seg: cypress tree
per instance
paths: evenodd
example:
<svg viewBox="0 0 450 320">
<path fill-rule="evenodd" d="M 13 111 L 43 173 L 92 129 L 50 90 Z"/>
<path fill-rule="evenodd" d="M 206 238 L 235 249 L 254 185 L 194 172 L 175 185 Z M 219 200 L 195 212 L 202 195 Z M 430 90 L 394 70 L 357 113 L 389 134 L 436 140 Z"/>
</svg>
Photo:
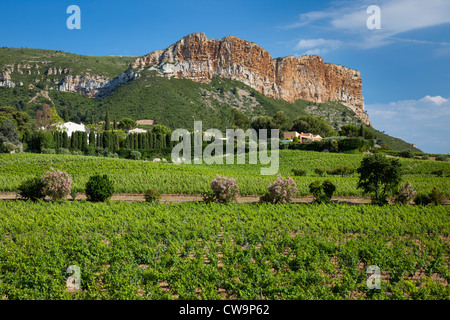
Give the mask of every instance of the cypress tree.
<svg viewBox="0 0 450 320">
<path fill-rule="evenodd" d="M 84 153 L 87 153 L 88 151 L 88 137 L 86 132 L 83 132 L 81 136 L 82 138 L 82 143 L 81 148 Z"/>
<path fill-rule="evenodd" d="M 166 147 L 166 135 L 161 133 L 161 149 L 165 149 Z"/>
<path fill-rule="evenodd" d="M 138 141 L 139 137 L 138 134 L 134 134 L 134 145 L 135 149 L 138 149 L 139 147 L 139 139 Z"/>
<path fill-rule="evenodd" d="M 166 137 L 166 148 L 171 148 L 172 146 L 171 135 L 167 134 Z"/>
<path fill-rule="evenodd" d="M 114 149 L 114 153 L 118 152 L 120 149 L 120 144 L 119 137 L 116 133 L 114 136 L 115 136 L 115 140 L 114 138 L 115 144 Z"/>
<path fill-rule="evenodd" d="M 89 145 L 91 146 L 95 146 L 96 144 L 95 137 L 95 133 L 92 129 L 89 134 Z"/>
<path fill-rule="evenodd" d="M 78 150 L 78 143 L 77 132 L 73 132 L 71 136 L 71 149 L 74 150 Z"/>
<path fill-rule="evenodd" d="M 109 150 L 110 139 L 109 138 L 109 132 L 104 132 L 103 135 L 103 149 L 107 149 Z"/>
<path fill-rule="evenodd" d="M 63 118 L 64 122 L 69 122 L 69 116 L 67 107 L 63 109 Z"/>
<path fill-rule="evenodd" d="M 69 149 L 70 145 L 69 144 L 69 140 L 68 135 L 66 131 L 63 132 L 62 143 L 62 147 L 68 149 Z"/>
<path fill-rule="evenodd" d="M 149 148 L 154 149 L 154 135 L 153 133 L 149 133 Z"/>
<path fill-rule="evenodd" d="M 130 149 L 134 149 L 134 140 L 135 142 L 134 138 L 134 134 L 129 134 L 130 142 Z"/>
<path fill-rule="evenodd" d="M 148 149 L 149 147 L 149 137 L 148 133 L 143 134 L 144 136 L 144 149 Z"/>
<path fill-rule="evenodd" d="M 106 110 L 105 121 L 105 131 L 108 131 L 110 128 L 110 123 L 109 114 L 108 110 Z"/>
</svg>

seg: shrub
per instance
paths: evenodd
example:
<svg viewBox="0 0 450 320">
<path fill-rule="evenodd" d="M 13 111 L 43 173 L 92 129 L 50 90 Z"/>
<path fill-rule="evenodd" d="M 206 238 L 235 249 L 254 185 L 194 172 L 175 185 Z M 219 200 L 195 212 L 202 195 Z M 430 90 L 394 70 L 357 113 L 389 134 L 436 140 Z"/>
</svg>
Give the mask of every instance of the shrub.
<svg viewBox="0 0 450 320">
<path fill-rule="evenodd" d="M 296 196 L 298 192 L 296 182 L 290 177 L 286 178 L 282 178 L 279 174 L 276 179 L 273 183 L 269 184 L 267 188 L 268 193 L 264 194 L 260 199 L 260 203 L 267 202 L 275 204 L 279 203 L 283 204 L 292 202 L 292 198 Z"/>
<path fill-rule="evenodd" d="M 400 157 L 405 158 L 414 158 L 414 156 L 413 152 L 409 150 L 406 150 L 399 153 L 399 155 Z"/>
<path fill-rule="evenodd" d="M 142 155 L 139 151 L 131 151 L 130 153 L 130 157 L 135 160 L 139 160 Z"/>
<path fill-rule="evenodd" d="M 310 193 L 313 195 L 315 204 L 316 203 L 329 203 L 331 200 L 333 194 L 336 189 L 335 185 L 328 180 L 325 180 L 321 185 L 320 181 L 316 180 L 316 181 L 312 182 L 309 186 Z"/>
<path fill-rule="evenodd" d="M 215 179 L 211 180 L 210 186 L 212 191 L 203 195 L 203 200 L 206 202 L 210 202 L 212 201 L 220 203 L 228 203 L 236 200 L 239 193 L 239 186 L 235 182 L 234 178 L 228 178 L 224 176 L 221 176 L 217 174 Z"/>
<path fill-rule="evenodd" d="M 430 200 L 430 203 L 433 204 L 437 205 L 442 204 L 443 197 L 443 193 L 438 190 L 439 189 L 434 188 L 433 189 L 428 196 Z"/>
<path fill-rule="evenodd" d="M 438 170 L 433 170 L 431 173 L 434 175 L 438 177 L 442 177 L 444 176 L 444 172 L 443 169 L 436 169 Z"/>
<path fill-rule="evenodd" d="M 106 154 L 106 157 L 113 158 L 119 158 L 119 155 L 117 153 L 113 153 L 109 152 Z"/>
<path fill-rule="evenodd" d="M 1 148 L 0 152 L 5 152 L 10 153 L 18 149 L 18 147 L 14 144 L 10 142 L 3 142 L 1 146 Z"/>
<path fill-rule="evenodd" d="M 425 160 L 429 160 L 429 158 L 428 154 L 424 154 L 423 156 L 422 154 L 422 159 Z"/>
<path fill-rule="evenodd" d="M 47 171 L 42 179 L 43 185 L 44 183 L 43 192 L 44 194 L 52 198 L 53 201 L 61 200 L 66 197 L 67 197 L 71 190 L 72 180 L 70 176 L 65 172 L 51 168 L 51 171 Z"/>
<path fill-rule="evenodd" d="M 87 199 L 90 201 L 99 202 L 103 202 L 112 197 L 114 193 L 114 186 L 112 182 L 107 175 L 95 175 L 90 177 L 86 185 L 85 191 Z"/>
<path fill-rule="evenodd" d="M 153 202 L 158 203 L 161 197 L 161 195 L 159 191 L 155 189 L 149 189 L 151 190 L 147 190 L 147 191 L 145 194 L 145 201 L 148 202 Z"/>
<path fill-rule="evenodd" d="M 72 154 L 75 155 L 83 155 L 83 152 L 81 151 L 77 151 L 76 150 L 72 151 Z"/>
<path fill-rule="evenodd" d="M 306 174 L 306 170 L 302 169 L 298 169 L 294 168 L 293 170 L 292 168 L 292 171 L 295 177 L 296 176 L 305 176 Z"/>
<path fill-rule="evenodd" d="M 77 190 L 73 188 L 72 188 L 70 192 L 70 194 L 73 200 L 76 200 L 77 192 Z"/>
<path fill-rule="evenodd" d="M 43 191 L 44 184 L 41 179 L 42 178 L 36 177 L 25 180 L 18 188 L 19 192 L 19 194 L 22 198 L 27 199 L 34 201 L 45 198 L 45 195 Z"/>
<path fill-rule="evenodd" d="M 327 173 L 331 175 L 340 175 L 343 177 L 347 175 L 353 174 L 355 171 L 356 170 L 355 167 L 348 165 L 342 165 L 344 166 L 335 167 L 337 168 L 327 170 Z"/>
<path fill-rule="evenodd" d="M 414 203 L 417 205 L 427 205 L 431 202 L 429 196 L 426 194 L 417 194 L 414 199 Z"/>
<path fill-rule="evenodd" d="M 60 148 L 59 149 L 58 148 L 56 152 L 57 154 L 61 154 L 70 155 L 71 154 L 70 150 L 66 148 Z"/>
<path fill-rule="evenodd" d="M 42 154 L 56 154 L 56 153 L 55 149 L 47 148 L 42 148 L 41 151 Z"/>
<path fill-rule="evenodd" d="M 323 167 L 316 167 L 314 170 L 315 173 L 320 176 L 324 176 L 326 171 Z"/>
<path fill-rule="evenodd" d="M 449 158 L 445 155 L 440 155 L 436 157 L 436 161 L 447 161 L 447 158 Z"/>
<path fill-rule="evenodd" d="M 400 204 L 406 204 L 408 203 L 416 196 L 417 192 L 411 187 L 411 183 L 407 180 L 406 183 L 400 187 L 394 200 L 395 203 Z"/>
<path fill-rule="evenodd" d="M 298 137 L 294 137 L 293 140 L 294 143 L 299 143 L 300 141 Z"/>
</svg>

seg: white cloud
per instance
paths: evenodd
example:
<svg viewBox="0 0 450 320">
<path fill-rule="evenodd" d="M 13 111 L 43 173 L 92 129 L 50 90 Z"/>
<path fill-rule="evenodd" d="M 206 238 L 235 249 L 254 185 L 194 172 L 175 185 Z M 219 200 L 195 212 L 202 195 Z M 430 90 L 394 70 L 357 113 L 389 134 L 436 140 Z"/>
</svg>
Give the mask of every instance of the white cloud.
<svg viewBox="0 0 450 320">
<path fill-rule="evenodd" d="M 307 55 L 322 55 L 329 52 L 330 50 L 334 50 L 340 47 L 342 43 L 338 40 L 332 40 L 320 38 L 318 39 L 303 39 L 298 42 L 296 46 L 296 50 L 298 50 Z"/>
<path fill-rule="evenodd" d="M 296 49 L 301 50 L 308 49 L 312 49 L 320 47 L 336 47 L 340 46 L 341 42 L 338 40 L 329 40 L 321 38 L 317 39 L 303 39 L 299 41 L 296 47 Z"/>
<path fill-rule="evenodd" d="M 405 100 L 393 102 L 385 104 L 369 104 L 364 107 L 369 113 L 370 120 L 377 130 L 383 130 L 388 134 L 402 139 L 410 143 L 416 144 L 419 148 L 425 152 L 434 153 L 450 153 L 450 117 L 450 100 L 439 96 L 427 96 L 418 100 Z"/>
<path fill-rule="evenodd" d="M 343 37 L 346 37 L 346 46 L 365 49 L 383 46 L 396 41 L 403 41 L 397 36 L 403 33 L 418 29 L 450 23 L 450 1 L 446 0 L 383 0 L 379 1 L 367 0 L 354 2 L 347 1 L 335 3 L 335 6 L 323 11 L 316 11 L 300 14 L 297 22 L 283 27 L 287 29 L 297 28 L 319 23 L 321 27 L 328 27 L 330 31 L 339 31 Z M 381 29 L 377 30 L 369 30 L 366 25 L 366 21 L 370 15 L 366 11 L 368 6 L 376 4 L 380 7 L 381 13 Z M 449 48 L 449 42 L 435 42 L 434 44 Z M 424 44 L 424 41 L 405 39 L 404 41 L 419 43 Z"/>
<path fill-rule="evenodd" d="M 448 102 L 448 99 L 446 99 L 440 96 L 435 96 L 433 97 L 428 95 L 418 101 L 421 101 L 426 102 L 430 101 L 438 105 L 440 105 L 444 103 Z"/>
</svg>

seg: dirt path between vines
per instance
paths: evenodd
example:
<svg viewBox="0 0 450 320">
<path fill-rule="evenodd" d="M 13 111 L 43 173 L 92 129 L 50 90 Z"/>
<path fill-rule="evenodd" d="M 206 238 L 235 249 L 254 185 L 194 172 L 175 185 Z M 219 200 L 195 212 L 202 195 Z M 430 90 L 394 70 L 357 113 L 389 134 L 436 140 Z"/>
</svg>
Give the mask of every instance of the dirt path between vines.
<svg viewBox="0 0 450 320">
<path fill-rule="evenodd" d="M 162 194 L 160 201 L 162 203 L 166 203 L 171 202 L 176 203 L 189 202 L 202 201 L 202 195 L 176 194 Z M 122 193 L 115 193 L 111 199 L 112 201 L 141 202 L 145 201 L 144 194 Z M 331 201 L 335 202 L 349 204 L 368 204 L 372 201 L 367 198 L 350 197 L 342 196 L 333 197 Z M 237 203 L 257 203 L 259 199 L 259 195 L 251 195 L 249 196 L 239 196 L 237 199 Z M 0 200 L 13 200 L 20 197 L 14 192 L 0 192 Z M 300 198 L 294 198 L 292 203 L 313 203 L 313 196 L 305 196 Z M 75 200 L 86 199 L 85 193 L 78 193 Z M 450 205 L 450 199 L 443 199 L 443 205 Z M 72 198 L 68 195 L 67 199 L 72 200 Z"/>
</svg>

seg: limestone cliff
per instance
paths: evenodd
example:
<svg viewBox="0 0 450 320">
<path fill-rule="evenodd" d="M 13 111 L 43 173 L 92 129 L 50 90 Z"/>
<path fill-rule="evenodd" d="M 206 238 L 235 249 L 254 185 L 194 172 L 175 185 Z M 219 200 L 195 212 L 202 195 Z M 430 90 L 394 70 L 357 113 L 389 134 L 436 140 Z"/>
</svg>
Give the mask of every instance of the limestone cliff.
<svg viewBox="0 0 450 320">
<path fill-rule="evenodd" d="M 166 49 L 156 51 L 135 60 L 128 69 L 138 72 L 147 67 L 151 70 L 158 70 L 163 74 L 205 83 L 209 82 L 214 75 L 242 82 L 271 98 L 280 98 L 290 102 L 300 98 L 306 100 L 316 102 L 339 101 L 352 109 L 363 122 L 370 124 L 368 116 L 364 111 L 364 101 L 362 93 L 362 79 L 359 71 L 338 65 L 325 63 L 321 57 L 315 56 L 289 57 L 273 59 L 268 52 L 254 43 L 232 36 L 217 40 L 207 38 L 204 33 L 194 33 L 183 38 Z"/>
<path fill-rule="evenodd" d="M 55 63 L 51 60 L 39 60 L 9 64 L 0 67 L 0 87 L 12 87 L 24 85 L 23 81 L 28 80 L 28 84 L 39 85 L 47 90 L 55 89 L 61 91 L 79 93 L 92 98 L 101 99 L 109 95 L 113 90 L 129 81 L 139 78 L 141 70 L 156 70 L 159 76 L 185 78 L 198 82 L 207 83 L 215 76 L 240 81 L 271 98 L 279 98 L 290 102 L 300 99 L 316 102 L 339 101 L 354 111 L 363 122 L 370 124 L 368 116 L 364 111 L 361 76 L 359 71 L 338 65 L 326 63 L 318 56 L 287 57 L 273 59 L 267 51 L 254 43 L 232 36 L 216 40 L 207 38 L 204 33 L 194 33 L 183 38 L 166 49 L 155 51 L 133 61 L 126 70 L 116 76 L 120 69 L 106 75 L 87 68 L 81 69 L 76 65 Z"/>
<path fill-rule="evenodd" d="M 113 79 L 108 78 L 103 76 L 79 75 L 73 76 L 69 75 L 64 77 L 58 84 L 58 90 L 66 92 L 74 92 L 82 94 L 92 98 L 102 98 L 110 94 L 114 89 L 123 84 L 131 80 L 133 80 L 139 77 L 139 74 L 129 70 L 127 70 L 119 75 Z"/>
</svg>

